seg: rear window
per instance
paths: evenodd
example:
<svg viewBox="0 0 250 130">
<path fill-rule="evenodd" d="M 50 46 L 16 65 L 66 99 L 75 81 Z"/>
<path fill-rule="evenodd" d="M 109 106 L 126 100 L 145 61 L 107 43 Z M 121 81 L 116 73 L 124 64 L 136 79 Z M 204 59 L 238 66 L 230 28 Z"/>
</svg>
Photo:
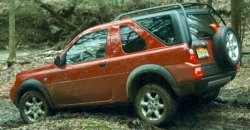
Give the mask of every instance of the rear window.
<svg viewBox="0 0 250 130">
<path fill-rule="evenodd" d="M 155 35 L 159 40 L 164 41 L 162 42 L 168 45 L 172 45 L 171 44 L 175 43 L 175 34 L 172 21 L 171 16 L 167 15 L 163 15 L 163 16 L 152 17 L 138 20 L 135 21 L 141 26 L 147 30 L 151 33 Z"/>
<path fill-rule="evenodd" d="M 187 17 L 188 22 L 190 27 L 190 31 L 191 33 L 192 39 L 211 38 L 215 32 L 209 27 L 210 25 L 211 24 L 215 22 L 211 16 L 207 14 L 191 14 L 190 16 L 190 13 Z"/>
<path fill-rule="evenodd" d="M 138 34 L 131 28 L 127 26 L 121 26 L 120 29 L 120 33 L 122 45 L 122 47 L 124 51 L 124 52 L 129 53 L 135 52 L 142 51 L 147 49 L 146 43 L 143 39 L 143 38 L 138 35 L 140 34 Z"/>
</svg>

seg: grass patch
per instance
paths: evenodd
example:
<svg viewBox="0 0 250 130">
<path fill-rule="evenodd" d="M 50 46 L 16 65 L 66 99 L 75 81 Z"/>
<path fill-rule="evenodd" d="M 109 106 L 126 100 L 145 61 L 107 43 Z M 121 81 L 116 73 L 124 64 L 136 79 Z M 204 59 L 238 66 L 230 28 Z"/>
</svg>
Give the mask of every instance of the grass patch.
<svg viewBox="0 0 250 130">
<path fill-rule="evenodd" d="M 84 120 L 84 124 L 83 128 L 86 130 L 112 130 L 108 125 L 108 124 L 104 122 L 99 120 L 95 120 L 87 119 L 88 120 Z"/>
</svg>

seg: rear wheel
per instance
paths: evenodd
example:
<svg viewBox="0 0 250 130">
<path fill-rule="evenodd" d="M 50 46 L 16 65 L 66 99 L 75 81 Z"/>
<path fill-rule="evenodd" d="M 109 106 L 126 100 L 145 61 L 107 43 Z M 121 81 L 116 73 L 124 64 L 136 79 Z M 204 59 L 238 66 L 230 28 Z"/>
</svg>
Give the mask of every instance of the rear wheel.
<svg viewBox="0 0 250 130">
<path fill-rule="evenodd" d="M 135 109 L 139 117 L 146 122 L 147 122 L 153 125 L 163 125 L 167 123 L 175 113 L 176 109 L 176 103 L 172 96 L 167 90 L 156 84 L 148 84 L 144 86 L 138 91 L 138 92 L 135 99 Z"/>
<path fill-rule="evenodd" d="M 225 70 L 226 69 L 230 68 L 235 67 L 235 65 L 239 63 L 241 56 L 240 42 L 233 29 L 229 27 L 225 26 L 226 27 L 221 27 L 217 29 L 213 39 L 214 43 L 213 47 L 214 53 L 215 58 L 220 67 Z"/>
<path fill-rule="evenodd" d="M 22 96 L 19 104 L 19 108 L 20 114 L 23 120 L 27 123 L 31 123 L 36 122 L 43 119 L 48 115 L 50 111 L 49 110 L 49 106 L 46 100 L 43 95 L 36 91 L 31 91 L 27 92 Z"/>
</svg>

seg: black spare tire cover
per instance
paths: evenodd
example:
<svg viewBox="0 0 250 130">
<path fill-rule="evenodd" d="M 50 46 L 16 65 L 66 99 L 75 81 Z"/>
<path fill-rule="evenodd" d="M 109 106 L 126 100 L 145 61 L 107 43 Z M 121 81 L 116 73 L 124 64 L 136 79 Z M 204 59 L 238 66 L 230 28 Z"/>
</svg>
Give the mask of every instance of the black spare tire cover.
<svg viewBox="0 0 250 130">
<path fill-rule="evenodd" d="M 213 38 L 213 46 L 214 56 L 218 64 L 222 69 L 226 70 L 230 68 L 235 68 L 235 66 L 239 63 L 241 56 L 240 42 L 233 29 L 229 27 L 225 26 L 224 26 L 216 29 L 216 32 Z"/>
</svg>

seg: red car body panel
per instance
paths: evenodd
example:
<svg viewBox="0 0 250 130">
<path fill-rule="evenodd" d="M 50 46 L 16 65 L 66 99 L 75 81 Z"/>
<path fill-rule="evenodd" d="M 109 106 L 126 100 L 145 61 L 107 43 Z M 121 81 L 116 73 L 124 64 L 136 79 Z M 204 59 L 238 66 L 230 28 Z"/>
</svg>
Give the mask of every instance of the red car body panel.
<svg viewBox="0 0 250 130">
<path fill-rule="evenodd" d="M 33 78 L 39 81 L 47 88 L 52 101 L 56 108 L 79 105 L 90 104 L 98 104 L 118 102 L 124 102 L 128 100 L 126 89 L 126 84 L 129 75 L 133 70 L 142 65 L 149 64 L 155 64 L 163 67 L 168 70 L 175 79 L 178 84 L 180 84 L 184 82 L 197 80 L 203 77 L 195 77 L 194 72 L 196 67 L 200 67 L 201 63 L 214 61 L 214 57 L 212 51 L 212 40 L 205 40 L 208 44 L 207 48 L 210 56 L 205 59 L 197 60 L 196 63 L 191 63 L 187 60 L 190 57 L 189 48 L 187 43 L 178 44 L 169 46 L 164 44 L 158 39 L 156 38 L 133 21 L 129 19 L 123 20 L 97 26 L 82 32 L 69 43 L 64 49 L 60 56 L 63 56 L 66 51 L 82 36 L 90 32 L 103 29 L 107 29 L 108 33 L 106 49 L 106 54 L 104 58 L 65 65 L 59 67 L 53 64 L 48 65 L 38 68 L 33 69 L 17 74 L 17 78 L 15 84 L 11 89 L 10 94 L 11 99 L 15 102 L 17 101 L 16 92 L 23 81 Z M 126 53 L 123 51 L 120 36 L 120 26 L 129 26 L 143 38 L 147 45 L 147 50 L 133 53 Z M 195 56 L 197 58 L 196 53 Z"/>
</svg>

